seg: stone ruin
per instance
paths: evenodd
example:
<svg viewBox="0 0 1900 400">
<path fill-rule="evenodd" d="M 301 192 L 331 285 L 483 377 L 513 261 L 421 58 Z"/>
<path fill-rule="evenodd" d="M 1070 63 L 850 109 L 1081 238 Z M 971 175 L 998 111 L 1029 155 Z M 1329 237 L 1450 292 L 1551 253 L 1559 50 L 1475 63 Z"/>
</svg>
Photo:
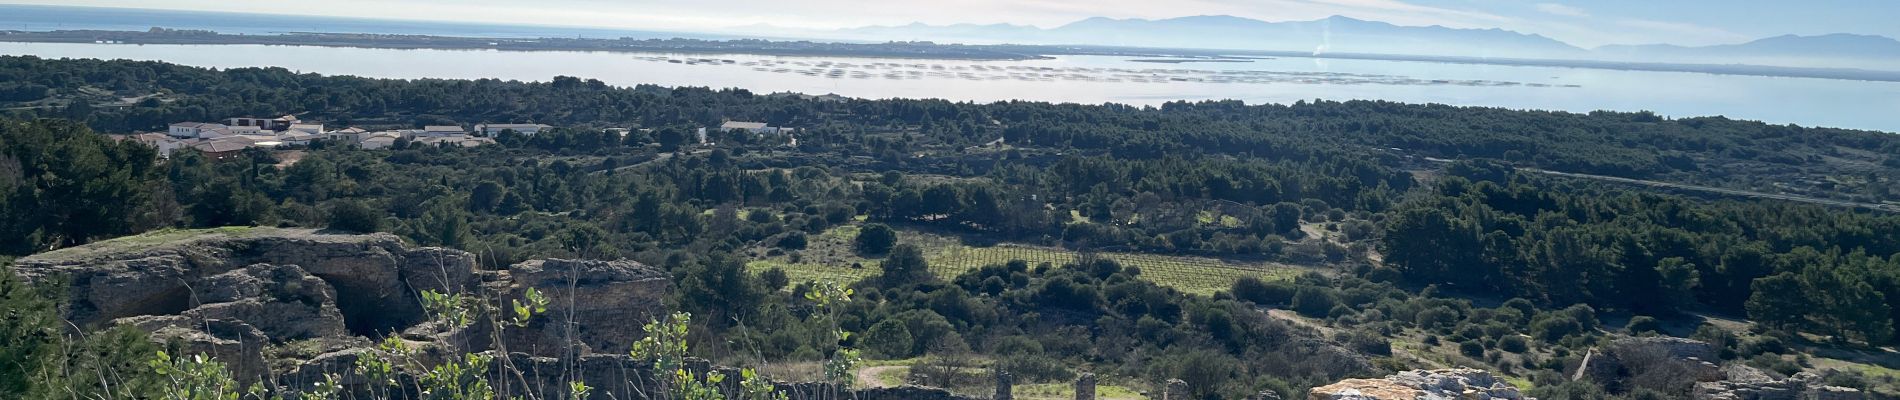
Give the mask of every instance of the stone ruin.
<svg viewBox="0 0 1900 400">
<path fill-rule="evenodd" d="M 1536 400 L 1522 395 L 1516 387 L 1504 382 L 1486 371 L 1473 369 L 1409 370 L 1378 379 L 1350 379 L 1311 389 L 1307 398 L 1311 400 L 1413 400 L 1417 399 L 1472 400 Z"/>
<path fill-rule="evenodd" d="M 1075 400 L 1094 400 L 1096 396 L 1097 376 L 1092 373 L 1082 373 L 1077 378 L 1074 384 L 1074 388 Z"/>
<path fill-rule="evenodd" d="M 1180 379 L 1170 379 L 1165 382 L 1163 390 L 1162 400 L 1187 400 L 1191 397 L 1188 384 L 1184 381 Z"/>
</svg>

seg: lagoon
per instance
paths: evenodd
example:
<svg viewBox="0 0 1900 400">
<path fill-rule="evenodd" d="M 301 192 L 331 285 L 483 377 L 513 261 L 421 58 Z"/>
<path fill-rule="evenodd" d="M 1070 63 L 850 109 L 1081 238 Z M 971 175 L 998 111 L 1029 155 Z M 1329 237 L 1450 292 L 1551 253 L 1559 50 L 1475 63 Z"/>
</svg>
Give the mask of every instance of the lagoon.
<svg viewBox="0 0 1900 400">
<path fill-rule="evenodd" d="M 1158 105 L 1167 101 L 1235 99 L 1252 104 L 1354 99 L 1585 112 L 1597 110 L 1650 111 L 1671 117 L 1722 116 L 1768 122 L 1900 132 L 1900 83 L 1670 72 L 1289 57 L 1216 63 L 1154 63 L 1151 57 L 1093 56 L 1058 56 L 1051 60 L 989 61 L 766 56 L 738 54 L 679 54 L 606 52 L 378 49 L 306 46 L 0 43 L 0 54 L 48 57 L 151 60 L 211 68 L 281 67 L 300 72 L 396 79 L 442 78 L 547 81 L 558 75 L 597 79 L 615 85 L 698 86 L 747 89 L 759 93 L 794 92 L 868 98 L 932 98 L 980 102 L 1020 100 L 1098 104 Z"/>
</svg>

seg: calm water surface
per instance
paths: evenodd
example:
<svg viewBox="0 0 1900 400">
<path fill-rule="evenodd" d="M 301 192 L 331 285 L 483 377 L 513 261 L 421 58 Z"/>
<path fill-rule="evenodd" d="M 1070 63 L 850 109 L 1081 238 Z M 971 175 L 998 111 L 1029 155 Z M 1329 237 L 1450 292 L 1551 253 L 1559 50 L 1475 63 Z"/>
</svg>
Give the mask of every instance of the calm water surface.
<svg viewBox="0 0 1900 400">
<path fill-rule="evenodd" d="M 1030 100 L 1095 104 L 1108 102 L 1149 105 L 1175 100 L 1236 99 L 1251 103 L 1362 99 L 1585 112 L 1596 110 L 1648 110 L 1675 117 L 1719 115 L 1777 123 L 1900 131 L 1900 83 L 1568 68 L 1500 66 L 1395 61 L 1283 58 L 1241 63 L 1145 63 L 1123 57 L 1067 56 L 1052 60 L 1014 61 L 981 61 L 582 52 L 513 52 L 466 50 L 410 50 L 248 45 L 144 45 L 0 43 L 0 54 L 50 57 L 153 60 L 216 68 L 278 66 L 301 72 L 383 78 L 493 78 L 543 82 L 558 74 L 597 79 L 616 85 L 655 84 L 669 86 L 739 87 L 762 93 L 787 91 L 869 98 L 939 98 L 964 101 Z"/>
</svg>

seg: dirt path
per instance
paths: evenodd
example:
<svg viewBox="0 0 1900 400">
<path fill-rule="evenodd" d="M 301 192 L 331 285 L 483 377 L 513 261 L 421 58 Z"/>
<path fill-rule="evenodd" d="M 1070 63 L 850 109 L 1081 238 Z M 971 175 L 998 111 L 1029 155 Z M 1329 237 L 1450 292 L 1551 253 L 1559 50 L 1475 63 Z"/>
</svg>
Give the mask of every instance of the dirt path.
<svg viewBox="0 0 1900 400">
<path fill-rule="evenodd" d="M 878 377 L 886 372 L 899 369 L 904 369 L 909 368 L 906 366 L 877 366 L 873 367 L 867 367 L 859 369 L 855 374 L 858 387 L 871 388 L 876 388 L 889 387 Z"/>
<path fill-rule="evenodd" d="M 1289 310 L 1271 309 L 1267 311 L 1269 316 L 1300 326 L 1312 328 L 1322 333 L 1327 337 L 1333 337 L 1336 332 L 1336 329 L 1306 319 Z M 1402 346 L 1390 346 L 1392 352 L 1395 357 L 1414 360 L 1434 368 L 1449 368 L 1445 364 L 1414 353 Z"/>
</svg>

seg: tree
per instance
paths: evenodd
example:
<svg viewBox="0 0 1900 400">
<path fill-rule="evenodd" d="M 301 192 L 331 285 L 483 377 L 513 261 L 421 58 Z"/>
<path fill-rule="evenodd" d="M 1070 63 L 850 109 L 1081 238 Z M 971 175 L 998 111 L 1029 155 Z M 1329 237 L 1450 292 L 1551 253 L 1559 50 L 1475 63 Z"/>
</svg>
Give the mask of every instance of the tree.
<svg viewBox="0 0 1900 400">
<path fill-rule="evenodd" d="M 897 246 L 891 250 L 889 255 L 880 265 L 882 272 L 879 278 L 882 287 L 898 287 L 909 284 L 924 282 L 934 279 L 929 270 L 928 264 L 920 249 L 913 245 L 904 244 Z"/>
<path fill-rule="evenodd" d="M 747 272 L 742 259 L 721 253 L 716 253 L 709 257 L 699 260 L 692 260 L 683 265 L 672 268 L 680 275 L 677 279 L 679 289 L 675 301 L 683 310 L 707 316 L 712 323 L 722 326 L 733 323 L 735 318 L 748 318 L 757 311 L 765 293 L 755 276 Z"/>
<path fill-rule="evenodd" d="M 469 205 L 471 211 L 479 213 L 493 212 L 499 207 L 508 193 L 500 183 L 490 180 L 476 185 L 470 192 Z"/>
<path fill-rule="evenodd" d="M 418 242 L 426 245 L 461 248 L 467 244 L 471 235 L 467 212 L 463 208 L 456 205 L 452 198 L 438 198 L 430 208 L 417 220 L 410 236 Z"/>
<path fill-rule="evenodd" d="M 885 224 L 866 224 L 859 232 L 855 239 L 856 248 L 861 254 L 872 255 L 885 254 L 891 250 L 897 239 L 895 231 Z"/>
<path fill-rule="evenodd" d="M 663 128 L 659 130 L 657 136 L 657 141 L 660 146 L 660 151 L 665 152 L 673 152 L 677 151 L 686 144 L 689 135 L 681 129 L 676 127 Z"/>
<path fill-rule="evenodd" d="M 335 200 L 331 208 L 327 228 L 340 231 L 359 233 L 377 232 L 381 230 L 382 217 L 380 212 L 371 208 L 360 201 L 354 200 Z"/>
<path fill-rule="evenodd" d="M 910 351 L 914 346 L 912 334 L 904 322 L 896 319 L 885 319 L 872 326 L 865 334 L 863 348 L 869 352 L 874 357 L 886 359 L 898 359 L 910 356 Z"/>
</svg>

